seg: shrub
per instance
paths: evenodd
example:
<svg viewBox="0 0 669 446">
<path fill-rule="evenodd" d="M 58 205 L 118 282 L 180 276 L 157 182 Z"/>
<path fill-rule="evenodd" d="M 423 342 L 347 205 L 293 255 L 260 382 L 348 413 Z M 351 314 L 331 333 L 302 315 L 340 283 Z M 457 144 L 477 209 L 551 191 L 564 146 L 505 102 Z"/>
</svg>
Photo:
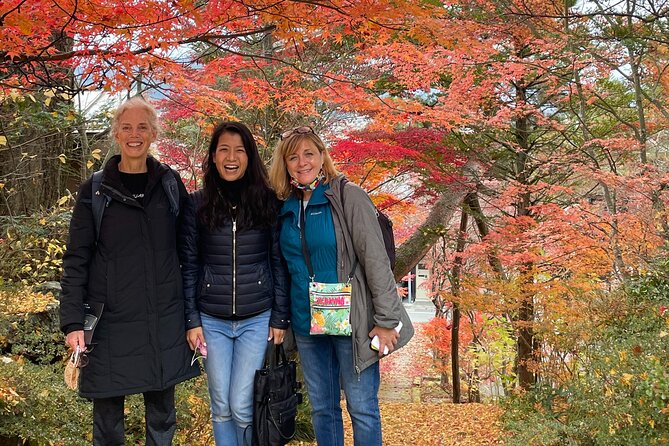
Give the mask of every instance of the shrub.
<svg viewBox="0 0 669 446">
<path fill-rule="evenodd" d="M 465 379 L 471 397 L 477 391 L 481 383 L 499 382 L 504 389 L 509 388 L 515 377 L 511 368 L 514 349 L 514 342 L 511 336 L 509 324 L 502 318 L 497 318 L 468 310 L 460 320 L 459 347 L 460 379 Z M 448 378 L 451 374 L 451 350 L 452 324 L 450 319 L 440 318 L 434 318 L 423 326 L 424 332 L 428 339 L 428 346 L 431 350 L 433 366 L 441 375 L 442 387 L 448 382 Z"/>
<path fill-rule="evenodd" d="M 71 213 L 69 208 L 63 207 L 70 202 L 65 198 L 60 205 L 49 211 L 44 211 L 31 217 L 13 218 L 9 219 L 5 217 L 0 221 L 0 268 L 3 272 L 3 280 L 31 284 L 49 281 L 58 281 L 61 275 L 62 257 L 64 252 Z"/>
<path fill-rule="evenodd" d="M 66 353 L 63 335 L 59 328 L 58 303 L 54 297 L 50 294 L 35 293 L 24 286 L 16 289 L 0 291 L 0 352 L 4 354 L 22 358 L 22 361 L 28 361 L 38 364 L 54 364 L 63 358 Z"/>
<path fill-rule="evenodd" d="M 53 445 L 82 446 L 92 444 L 92 404 L 64 386 L 63 382 L 64 362 L 45 366 L 4 359 L 0 364 L 0 432 L 0 443 L 7 442 L 11 439 L 29 440 L 31 445 Z M 177 429 L 174 441 L 174 446 L 203 446 L 213 444 L 210 420 L 209 399 L 205 375 L 178 385 L 176 389 Z M 143 399 L 141 395 L 132 395 L 126 398 L 125 420 L 126 444 L 143 444 L 145 436 Z M 313 437 L 307 403 L 299 408 L 297 440 L 311 441 Z"/>
<path fill-rule="evenodd" d="M 82 445 L 91 443 L 92 405 L 65 387 L 63 380 L 64 360 L 67 356 L 63 335 L 59 329 L 57 300 L 50 294 L 35 293 L 26 287 L 14 287 L 9 289 L 0 290 L 0 351 L 6 355 L 0 363 L 0 444 L 6 444 L 13 438 L 15 444 L 24 439 L 30 440 L 31 444 Z M 213 443 L 210 420 L 209 398 L 205 376 L 178 385 L 175 392 L 178 417 L 178 427 L 174 445 L 208 445 Z M 131 395 L 126 400 L 126 439 L 128 444 L 142 444 L 144 437 L 144 415 L 142 395 Z M 296 440 L 313 440 L 308 403 L 300 405 Z"/>
<path fill-rule="evenodd" d="M 29 439 L 37 444 L 84 445 L 90 444 L 92 421 L 86 414 L 91 412 L 91 405 L 66 388 L 63 382 L 63 364 L 44 366 L 14 361 L 5 361 L 0 366 L 0 429 L 0 436 L 11 438 Z"/>
<path fill-rule="evenodd" d="M 601 445 L 614 446 L 619 445 L 640 446 L 669 444 L 669 371 L 666 366 L 669 361 L 669 300 L 669 269 L 664 262 L 653 272 L 635 279 L 621 294 L 620 303 L 603 326 L 596 330 L 587 345 L 583 346 L 575 362 L 576 368 L 575 378 L 559 386 L 552 387 L 539 385 L 534 390 L 509 400 L 505 416 L 506 428 L 513 434 L 506 443 L 510 445 Z"/>
<path fill-rule="evenodd" d="M 92 440 L 92 404 L 65 387 L 63 380 L 64 362 L 45 366 L 5 360 L 0 365 L 0 439 L 14 438 L 30 440 L 31 444 L 46 445 L 90 445 Z M 176 402 L 178 418 L 178 426 L 174 445 L 208 445 L 212 443 L 209 415 L 209 400 L 204 376 L 176 386 Z M 126 398 L 126 444 L 143 444 L 145 436 L 144 429 L 144 411 L 142 395 L 133 395 Z"/>
</svg>

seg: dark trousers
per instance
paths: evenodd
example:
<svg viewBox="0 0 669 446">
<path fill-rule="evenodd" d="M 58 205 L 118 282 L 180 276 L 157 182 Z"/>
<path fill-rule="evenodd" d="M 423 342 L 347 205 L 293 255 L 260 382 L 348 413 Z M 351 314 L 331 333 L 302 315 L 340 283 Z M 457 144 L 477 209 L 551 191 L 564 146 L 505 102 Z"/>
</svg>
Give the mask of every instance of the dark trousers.
<svg viewBox="0 0 669 446">
<path fill-rule="evenodd" d="M 170 446 L 176 429 L 176 412 L 174 400 L 174 386 L 163 391 L 143 392 L 145 407 L 146 439 L 146 446 Z M 124 431 L 124 396 L 117 397 L 96 399 L 93 400 L 93 446 L 125 446 Z"/>
</svg>

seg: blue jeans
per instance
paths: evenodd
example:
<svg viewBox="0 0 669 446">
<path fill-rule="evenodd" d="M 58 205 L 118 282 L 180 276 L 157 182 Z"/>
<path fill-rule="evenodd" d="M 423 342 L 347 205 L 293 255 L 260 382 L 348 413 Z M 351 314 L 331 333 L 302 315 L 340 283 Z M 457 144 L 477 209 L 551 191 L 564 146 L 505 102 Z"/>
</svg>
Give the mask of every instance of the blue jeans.
<svg viewBox="0 0 669 446">
<path fill-rule="evenodd" d="M 214 439 L 217 446 L 251 446 L 253 406 L 253 383 L 256 370 L 262 368 L 269 330 L 270 309 L 260 314 L 246 319 L 236 320 L 225 320 L 201 313 L 202 328 L 207 345 L 208 355 L 204 363 L 208 381 Z"/>
<path fill-rule="evenodd" d="M 343 386 L 346 398 L 347 408 L 352 420 L 354 446 L 382 446 L 381 421 L 378 400 L 378 393 L 380 378 L 378 362 L 364 370 L 358 375 L 354 369 L 351 337 L 337 336 L 305 336 L 295 335 L 297 345 L 312 410 L 312 419 L 318 446 L 344 446 L 344 439 L 342 413 L 340 405 L 340 381 Z"/>
</svg>

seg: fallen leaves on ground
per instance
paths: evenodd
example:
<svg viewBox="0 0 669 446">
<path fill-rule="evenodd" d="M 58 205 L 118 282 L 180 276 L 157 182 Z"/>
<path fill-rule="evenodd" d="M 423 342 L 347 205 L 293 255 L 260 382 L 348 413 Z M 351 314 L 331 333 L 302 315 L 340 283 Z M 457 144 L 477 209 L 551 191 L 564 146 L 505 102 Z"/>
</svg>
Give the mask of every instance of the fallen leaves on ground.
<svg viewBox="0 0 669 446">
<path fill-rule="evenodd" d="M 404 404 L 392 403 L 381 403 L 384 445 L 393 446 L 407 445 L 462 446 L 489 446 L 501 444 L 501 430 L 499 419 L 501 412 L 497 406 L 485 404 L 469 404 L 435 403 L 431 404 L 417 403 Z"/>
<path fill-rule="evenodd" d="M 430 352 L 420 324 L 415 324 L 416 333 L 408 345 L 381 361 L 381 386 L 379 394 L 384 446 L 487 446 L 500 445 L 503 434 L 500 421 L 501 409 L 493 404 L 453 404 L 447 391 L 435 384 L 437 377 L 430 363 Z M 351 423 L 342 400 L 344 418 L 345 446 L 353 445 Z M 316 446 L 316 441 L 311 443 L 303 442 L 291 442 L 290 446 Z"/>
<path fill-rule="evenodd" d="M 473 403 L 469 404 L 437 403 L 427 404 L 423 403 L 380 403 L 382 420 L 383 438 L 383 446 L 494 446 L 501 445 L 502 432 L 499 417 L 502 411 L 495 405 Z M 345 446 L 353 445 L 350 419 L 344 408 Z M 293 442 L 289 445 L 313 446 L 317 444 L 315 441 L 311 443 L 301 442 Z"/>
</svg>

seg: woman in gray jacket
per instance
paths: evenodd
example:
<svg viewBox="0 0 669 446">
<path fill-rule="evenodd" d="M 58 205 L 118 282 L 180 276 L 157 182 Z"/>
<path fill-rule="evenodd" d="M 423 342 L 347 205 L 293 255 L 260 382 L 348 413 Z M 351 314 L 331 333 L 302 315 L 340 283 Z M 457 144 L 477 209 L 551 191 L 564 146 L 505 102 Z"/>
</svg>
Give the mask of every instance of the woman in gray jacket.
<svg viewBox="0 0 669 446">
<path fill-rule="evenodd" d="M 378 361 L 387 347 L 389 352 L 406 344 L 413 334 L 412 325 L 399 299 L 373 203 L 362 189 L 351 183 L 344 182 L 343 176 L 338 174 L 323 142 L 310 127 L 298 127 L 282 134 L 282 138 L 274 153 L 269 179 L 279 198 L 285 200 L 280 215 L 281 228 L 280 245 L 290 273 L 291 323 L 294 331 L 312 409 L 312 418 L 318 444 L 322 446 L 340 446 L 344 444 L 342 415 L 339 400 L 341 383 L 345 391 L 348 411 L 351 415 L 355 446 L 373 446 L 382 444 L 381 425 L 377 394 L 380 380 Z M 350 322 L 350 335 L 319 335 L 318 318 L 312 316 L 309 293 L 310 282 L 328 283 L 346 282 L 351 277 L 350 317 L 339 325 L 347 326 Z M 372 349 L 371 340 L 378 336 L 378 351 Z M 401 332 L 396 330 L 401 322 Z"/>
</svg>

